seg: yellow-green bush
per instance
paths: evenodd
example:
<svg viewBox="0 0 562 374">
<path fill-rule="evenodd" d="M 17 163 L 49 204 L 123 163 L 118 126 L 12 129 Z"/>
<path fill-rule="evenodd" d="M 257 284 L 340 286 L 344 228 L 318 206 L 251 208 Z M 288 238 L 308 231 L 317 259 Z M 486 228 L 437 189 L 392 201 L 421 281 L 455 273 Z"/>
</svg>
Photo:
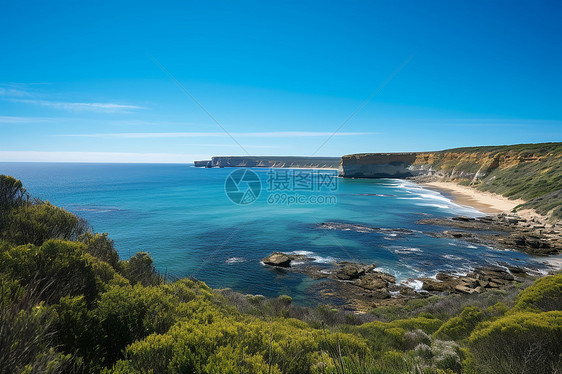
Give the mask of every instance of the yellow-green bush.
<svg viewBox="0 0 562 374">
<path fill-rule="evenodd" d="M 474 363 L 478 370 L 485 373 L 550 373 L 562 367 L 562 311 L 552 311 L 542 313 L 520 312 L 502 317 L 493 322 L 485 323 L 469 337 L 469 343 L 474 355 Z"/>
<path fill-rule="evenodd" d="M 543 312 L 562 309 L 562 273 L 543 277 L 535 281 L 535 283 L 521 292 L 518 296 L 516 305 L 512 310 L 513 313 L 521 311 L 526 311 Z"/>
<path fill-rule="evenodd" d="M 4 175 L 0 175 L 0 209 L 12 208 L 10 207 L 21 205 L 28 200 L 29 200 L 29 196 L 23 186 L 21 181 L 16 179 L 13 177 Z M 0 215 L 0 219 L 2 218 Z"/>
<path fill-rule="evenodd" d="M 308 372 L 318 364 L 331 365 L 334 356 L 341 358 L 348 357 L 364 359 L 369 350 L 366 342 L 357 336 L 314 329 L 301 321 L 282 319 L 266 322 L 253 317 L 242 316 L 235 318 L 222 315 L 209 322 L 197 320 L 189 320 L 177 323 L 164 335 L 152 335 L 129 346 L 125 352 L 132 368 L 144 372 L 159 372 L 165 367 L 173 372 L 190 372 L 205 373 L 228 372 L 260 372 L 265 367 L 272 367 L 272 372 L 295 373 Z M 225 354 L 233 354 L 225 361 Z M 123 367 L 123 362 L 117 366 Z"/>
<path fill-rule="evenodd" d="M 13 208 L 6 213 L 2 212 L 6 217 L 3 218 L 2 230 L 0 234 L 2 238 L 16 245 L 32 244 L 36 245 L 40 245 L 47 240 L 51 239 L 76 240 L 78 236 L 88 231 L 87 223 L 75 215 L 61 208 L 54 206 L 48 202 L 37 204 L 26 204 Z"/>
<path fill-rule="evenodd" d="M 434 335 L 436 338 L 448 340 L 461 340 L 467 338 L 479 322 L 481 322 L 484 318 L 483 312 L 478 307 L 470 306 L 469 307 L 465 307 L 459 316 L 451 318 L 440 327 Z"/>
<path fill-rule="evenodd" d="M 119 260 L 118 252 L 115 250 L 113 240 L 109 239 L 108 234 L 106 233 L 102 234 L 87 232 L 77 237 L 77 240 L 85 244 L 87 252 L 89 252 L 93 256 L 103 261 L 108 263 L 112 268 L 117 268 Z"/>
<path fill-rule="evenodd" d="M 163 281 L 156 272 L 152 259 L 148 253 L 144 252 L 138 252 L 127 261 L 121 264 L 123 273 L 128 280 L 133 284 L 139 283 L 143 285 L 143 286 L 156 285 L 163 283 Z"/>
<path fill-rule="evenodd" d="M 0 371 L 7 373 L 19 373 L 23 372 L 34 373 L 47 372 L 48 367 L 55 370 L 51 372 L 60 372 L 70 361 L 70 355 L 65 355 L 53 348 L 54 344 L 53 334 L 55 330 L 53 326 L 55 315 L 52 309 L 42 302 L 34 306 L 28 305 L 22 309 L 12 307 L 0 309 Z"/>
<path fill-rule="evenodd" d="M 0 253 L 0 268 L 6 276 L 19 281 L 24 287 L 33 288 L 34 294 L 39 295 L 44 300 L 55 303 L 60 297 L 68 295 L 84 295 L 91 302 L 98 294 L 100 285 L 89 259 L 84 254 L 84 245 L 73 242 L 50 239 L 40 246 L 29 245 L 13 247 L 7 251 Z"/>
</svg>

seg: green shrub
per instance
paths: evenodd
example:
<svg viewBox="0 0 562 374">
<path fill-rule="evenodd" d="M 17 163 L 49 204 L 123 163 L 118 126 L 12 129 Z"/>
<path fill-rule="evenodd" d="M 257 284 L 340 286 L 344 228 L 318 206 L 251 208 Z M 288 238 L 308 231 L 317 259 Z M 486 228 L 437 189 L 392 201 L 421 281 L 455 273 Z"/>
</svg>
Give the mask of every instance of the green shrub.
<svg viewBox="0 0 562 374">
<path fill-rule="evenodd" d="M 417 329 L 418 330 L 408 331 L 404 336 L 404 349 L 409 350 L 413 349 L 421 344 L 431 345 L 431 337 L 421 330 Z"/>
<path fill-rule="evenodd" d="M 42 303 L 35 305 L 25 303 L 23 310 L 16 307 L 4 308 L 0 309 L 0 371 L 4 373 L 15 373 L 26 372 L 33 373 L 48 372 L 48 369 L 53 369 L 49 372 L 60 372 L 69 365 L 70 356 L 64 355 L 52 348 L 54 341 L 55 330 L 53 326 L 55 315 L 51 309 Z"/>
<path fill-rule="evenodd" d="M 165 333 L 172 325 L 177 317 L 176 311 L 179 301 L 167 293 L 164 289 L 157 287 L 144 287 L 137 285 L 133 287 L 129 286 L 122 287 L 114 286 L 100 296 L 95 313 L 103 333 L 103 340 L 102 345 L 107 363 L 111 364 L 121 357 L 121 350 L 131 343 L 153 333 Z"/>
<path fill-rule="evenodd" d="M 113 240 L 109 239 L 107 233 L 102 234 L 87 232 L 77 237 L 77 240 L 85 244 L 87 252 L 103 261 L 107 262 L 112 268 L 117 268 L 119 260 L 118 252 L 115 250 Z"/>
<path fill-rule="evenodd" d="M 9 176 L 4 175 L 0 175 L 0 209 L 4 209 L 22 205 L 28 201 L 29 201 L 29 196 L 23 186 L 21 181 Z"/>
<path fill-rule="evenodd" d="M 93 311 L 89 310 L 86 301 L 82 295 L 75 297 L 63 297 L 58 304 L 54 306 L 57 316 L 54 324 L 58 332 L 56 336 L 57 343 L 64 348 L 64 351 L 72 354 L 83 362 L 84 368 L 90 371 L 95 371 L 103 361 L 103 351 L 100 346 L 102 339 L 99 323 Z"/>
<path fill-rule="evenodd" d="M 477 369 L 483 373 L 549 373 L 562 366 L 562 311 L 551 311 L 542 313 L 521 312 L 503 317 L 493 322 L 485 324 L 482 328 L 473 332 L 469 339 L 470 346 L 474 355 L 474 363 Z"/>
<path fill-rule="evenodd" d="M 135 370 L 146 372 L 163 373 L 167 372 L 174 353 L 174 339 L 170 334 L 163 335 L 153 334 L 140 341 L 134 343 L 126 349 L 126 357 L 129 361 L 129 365 Z"/>
<path fill-rule="evenodd" d="M 96 297 L 101 286 L 88 259 L 84 254 L 84 245 L 73 242 L 57 240 L 50 240 L 39 246 L 28 245 L 14 247 L 7 251 L 0 253 L 0 267 L 6 275 L 12 279 L 20 281 L 24 287 L 33 289 L 36 294 L 40 295 L 41 299 L 50 303 L 57 302 L 61 297 L 69 295 L 84 295 L 89 302 Z"/>
<path fill-rule="evenodd" d="M 286 295 L 280 295 L 277 299 L 280 304 L 286 306 L 290 305 L 292 303 L 292 299 L 290 296 Z"/>
<path fill-rule="evenodd" d="M 163 281 L 156 272 L 153 262 L 153 260 L 147 252 L 138 252 L 126 262 L 124 266 L 124 276 L 133 284 L 139 283 L 145 286 L 159 284 Z"/>
<path fill-rule="evenodd" d="M 0 309 L 9 308 L 23 299 L 27 292 L 27 290 L 21 285 L 19 281 L 12 278 L 3 273 L 0 273 Z"/>
<path fill-rule="evenodd" d="M 484 318 L 483 312 L 477 307 L 470 306 L 465 308 L 458 317 L 453 317 L 443 324 L 435 334 L 436 338 L 449 340 L 461 340 L 467 338 L 471 333 L 479 322 L 481 322 Z"/>
<path fill-rule="evenodd" d="M 428 334 L 431 334 L 438 330 L 441 325 L 444 322 L 436 318 L 418 317 L 414 318 L 396 320 L 389 323 L 390 325 L 402 328 L 406 330 L 410 330 L 419 329 L 423 331 Z"/>
<path fill-rule="evenodd" d="M 265 373 L 278 374 L 282 373 L 276 365 L 268 365 L 261 354 L 247 355 L 242 347 L 239 346 L 235 348 L 229 345 L 218 348 L 216 352 L 210 357 L 205 368 L 205 372 L 211 374 L 235 374 L 239 373 L 258 374 Z"/>
<path fill-rule="evenodd" d="M 224 316 L 220 318 L 214 318 L 212 322 L 187 319 L 174 325 L 165 335 L 152 335 L 129 346 L 126 351 L 126 356 L 134 370 L 145 372 L 161 372 L 165 369 L 174 372 L 188 372 L 207 373 L 230 372 L 234 373 L 243 372 L 256 373 L 268 371 L 271 366 L 271 372 L 296 373 L 308 372 L 314 367 L 325 364 L 327 369 L 337 360 L 365 359 L 368 348 L 365 342 L 356 336 L 313 329 L 303 322 L 289 319 L 283 319 L 267 322 L 254 318 L 242 317 L 232 318 Z"/>
<path fill-rule="evenodd" d="M 433 354 L 432 361 L 433 364 L 436 368 L 444 370 L 449 370 L 453 372 L 461 372 L 462 370 L 461 358 L 459 346 L 455 342 L 451 341 L 447 341 L 435 340 L 432 345 L 431 349 Z"/>
<path fill-rule="evenodd" d="M 23 245 L 28 244 L 41 245 L 46 241 L 50 239 L 76 240 L 78 236 L 87 232 L 88 226 L 86 222 L 75 215 L 63 209 L 52 205 L 47 202 L 39 204 L 26 204 L 15 208 L 6 213 L 0 237 L 16 245 Z"/>
<path fill-rule="evenodd" d="M 528 311 L 543 312 L 557 310 L 562 310 L 562 273 L 543 277 L 536 280 L 534 284 L 524 290 L 518 295 L 515 307 L 513 308 L 513 312 L 524 311 Z"/>
<path fill-rule="evenodd" d="M 430 334 L 436 331 L 443 322 L 437 319 L 420 317 L 396 320 L 391 322 L 381 322 L 377 321 L 363 324 L 359 326 L 348 326 L 342 327 L 342 331 L 353 333 L 357 333 L 364 337 L 368 342 L 371 348 L 376 351 L 385 351 L 391 349 L 411 349 L 410 343 L 406 339 L 406 331 L 419 330 L 426 334 Z"/>
</svg>

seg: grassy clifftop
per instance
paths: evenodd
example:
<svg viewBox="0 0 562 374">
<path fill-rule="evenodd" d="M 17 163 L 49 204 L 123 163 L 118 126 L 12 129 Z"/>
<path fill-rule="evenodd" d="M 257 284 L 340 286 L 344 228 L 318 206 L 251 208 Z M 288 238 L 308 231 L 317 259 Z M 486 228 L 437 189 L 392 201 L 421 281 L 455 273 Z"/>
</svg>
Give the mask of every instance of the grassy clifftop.
<svg viewBox="0 0 562 374">
<path fill-rule="evenodd" d="M 510 198 L 520 198 L 528 201 L 521 208 L 533 208 L 543 215 L 549 214 L 558 219 L 562 219 L 562 143 L 543 143 L 539 144 L 524 144 L 504 146 L 471 147 L 452 149 L 432 153 L 428 152 L 418 154 L 414 165 L 428 167 L 439 176 L 451 180 L 483 190 L 500 194 Z"/>
</svg>

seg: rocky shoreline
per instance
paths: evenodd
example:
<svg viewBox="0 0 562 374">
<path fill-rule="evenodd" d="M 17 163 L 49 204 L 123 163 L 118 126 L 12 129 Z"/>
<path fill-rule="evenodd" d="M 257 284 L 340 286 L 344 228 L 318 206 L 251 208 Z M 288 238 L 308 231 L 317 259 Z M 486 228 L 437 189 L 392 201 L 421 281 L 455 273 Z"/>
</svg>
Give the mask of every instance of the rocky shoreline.
<svg viewBox="0 0 562 374">
<path fill-rule="evenodd" d="M 429 297 L 435 295 L 446 296 L 452 294 L 470 295 L 507 288 L 514 283 L 537 277 L 539 273 L 529 269 L 503 264 L 478 267 L 466 275 L 451 274 L 443 272 L 436 274 L 435 278 L 420 278 L 411 280 L 419 286 L 413 289 L 409 284 L 397 283 L 393 275 L 375 270 L 375 264 L 365 264 L 350 262 L 337 262 L 325 264 L 319 264 L 306 255 L 276 252 L 271 255 L 262 259 L 263 264 L 277 269 L 304 274 L 313 279 L 320 280 L 314 287 L 316 292 L 328 300 L 341 299 L 341 305 L 346 309 L 364 312 L 380 306 L 401 305 L 412 299 Z M 475 243 L 493 246 L 500 249 L 514 249 L 534 255 L 550 255 L 562 252 L 562 231 L 560 225 L 544 223 L 537 219 L 527 220 L 515 214 L 500 214 L 476 218 L 464 217 L 420 219 L 419 224 L 455 228 L 450 230 L 424 232 L 428 235 L 459 239 Z M 398 235 L 410 235 L 413 231 L 405 229 L 390 229 L 370 227 L 362 225 L 333 222 L 325 222 L 320 225 L 321 229 L 350 230 L 362 232 L 378 232 L 390 230 Z"/>
<path fill-rule="evenodd" d="M 439 232 L 430 232 L 429 235 L 439 237 L 454 238 L 478 244 L 491 245 L 499 249 L 507 249 L 516 250 L 533 255 L 554 255 L 562 252 L 562 223 L 549 223 L 537 217 L 526 219 L 515 213 L 508 214 L 503 213 L 495 215 L 490 215 L 476 218 L 459 216 L 450 218 L 431 218 L 418 220 L 417 224 L 451 227 L 456 230 L 446 230 Z"/>
<path fill-rule="evenodd" d="M 264 264 L 275 268 L 304 274 L 314 279 L 324 280 L 315 286 L 317 292 L 322 296 L 332 299 L 340 299 L 344 308 L 364 312 L 379 306 L 402 305 L 411 299 L 428 297 L 434 295 L 446 296 L 453 293 L 466 295 L 477 294 L 491 290 L 504 288 L 516 281 L 520 281 L 524 278 L 531 278 L 537 275 L 519 267 L 507 265 L 503 266 L 485 266 L 477 268 L 467 275 L 454 275 L 441 272 L 437 274 L 435 278 L 421 278 L 415 279 L 421 283 L 421 289 L 415 289 L 406 284 L 396 283 L 396 278 L 390 274 L 375 270 L 375 265 L 350 262 L 338 262 L 331 264 L 315 264 L 312 258 L 302 255 L 278 252 L 274 252 L 269 256 L 261 260 Z"/>
</svg>

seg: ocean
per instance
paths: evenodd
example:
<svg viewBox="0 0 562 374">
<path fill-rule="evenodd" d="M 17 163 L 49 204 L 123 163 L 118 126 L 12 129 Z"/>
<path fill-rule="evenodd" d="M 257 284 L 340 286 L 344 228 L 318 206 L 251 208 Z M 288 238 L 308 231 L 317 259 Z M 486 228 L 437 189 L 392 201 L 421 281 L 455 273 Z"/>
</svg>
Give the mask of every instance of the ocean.
<svg viewBox="0 0 562 374">
<path fill-rule="evenodd" d="M 320 301 L 312 291 L 315 281 L 303 275 L 275 269 L 263 265 L 260 260 L 274 251 L 301 253 L 311 257 L 319 264 L 337 261 L 351 261 L 375 264 L 378 269 L 396 275 L 397 281 L 419 286 L 413 278 L 435 275 L 439 271 L 465 273 L 475 266 L 504 262 L 544 270 L 547 265 L 540 259 L 515 251 L 503 251 L 454 239 L 431 237 L 427 232 L 447 229 L 415 223 L 421 218 L 482 215 L 474 209 L 455 204 L 449 197 L 404 180 L 392 179 L 347 179 L 335 178 L 332 171 L 311 171 L 292 169 L 253 169 L 230 175 L 237 169 L 227 168 L 204 169 L 182 164 L 87 164 L 65 163 L 0 163 L 0 172 L 20 179 L 32 195 L 62 207 L 86 219 L 96 232 L 107 232 L 114 241 L 120 256 L 126 259 L 138 251 L 147 251 L 153 258 L 157 269 L 173 278 L 192 276 L 215 288 L 231 288 L 237 291 L 274 297 L 283 294 L 290 295 L 297 304 L 312 305 Z M 343 229 L 326 229 L 324 222 L 342 224 Z M 363 225 L 377 230 L 351 229 L 352 225 Z"/>
</svg>

